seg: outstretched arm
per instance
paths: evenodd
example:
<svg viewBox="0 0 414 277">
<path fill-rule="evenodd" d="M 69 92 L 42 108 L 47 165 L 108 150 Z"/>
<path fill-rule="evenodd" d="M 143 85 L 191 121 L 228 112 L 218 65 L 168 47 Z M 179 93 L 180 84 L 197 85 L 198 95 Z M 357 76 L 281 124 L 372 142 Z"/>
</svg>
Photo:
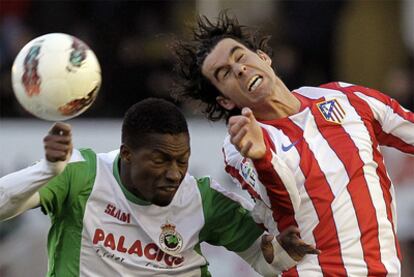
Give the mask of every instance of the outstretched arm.
<svg viewBox="0 0 414 277">
<path fill-rule="evenodd" d="M 72 152 L 71 126 L 64 123 L 55 123 L 49 131 L 48 135 L 44 137 L 45 158 L 36 164 L 16 172 L 10 174 L 0 178 L 0 221 L 9 219 L 18 215 L 29 209 L 39 206 L 40 200 L 38 190 L 46 184 L 49 180 L 58 175 L 63 171 Z"/>
</svg>

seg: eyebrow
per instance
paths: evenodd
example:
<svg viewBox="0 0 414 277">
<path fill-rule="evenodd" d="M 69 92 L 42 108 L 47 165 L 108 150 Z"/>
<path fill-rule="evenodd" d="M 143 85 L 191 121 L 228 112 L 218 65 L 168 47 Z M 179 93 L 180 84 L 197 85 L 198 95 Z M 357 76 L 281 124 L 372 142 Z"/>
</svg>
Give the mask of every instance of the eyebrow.
<svg viewBox="0 0 414 277">
<path fill-rule="evenodd" d="M 229 52 L 228 57 L 232 56 L 237 50 L 242 50 L 243 48 L 237 45 L 233 47 Z M 219 72 L 222 70 L 223 66 L 219 66 L 221 67 L 216 68 L 214 72 L 214 76 L 217 81 L 219 81 L 218 76 Z"/>
<path fill-rule="evenodd" d="M 165 152 L 158 149 L 154 149 L 153 151 L 152 149 L 151 155 L 158 154 L 166 157 L 170 157 L 172 156 L 171 153 Z M 191 148 L 189 148 L 184 152 L 179 154 L 178 156 L 184 156 L 188 154 L 191 154 Z"/>
</svg>

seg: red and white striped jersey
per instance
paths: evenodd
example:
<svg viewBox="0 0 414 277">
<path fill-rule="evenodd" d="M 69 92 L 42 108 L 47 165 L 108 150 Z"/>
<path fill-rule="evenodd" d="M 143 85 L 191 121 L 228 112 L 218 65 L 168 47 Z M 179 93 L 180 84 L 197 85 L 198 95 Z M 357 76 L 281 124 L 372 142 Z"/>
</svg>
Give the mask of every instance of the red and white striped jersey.
<svg viewBox="0 0 414 277">
<path fill-rule="evenodd" d="M 322 251 L 320 255 L 308 255 L 294 268 L 282 274 L 286 276 L 399 276 L 401 255 L 396 235 L 396 222 L 394 188 L 387 173 L 379 145 L 391 146 L 407 153 L 414 154 L 414 114 L 403 108 L 393 99 L 377 91 L 363 87 L 344 83 L 331 83 L 318 87 L 303 87 L 293 92 L 302 103 L 300 112 L 286 118 L 260 122 L 263 130 L 267 150 L 264 158 L 252 161 L 241 156 L 227 137 L 223 149 L 227 172 L 256 199 L 255 217 L 256 221 L 264 224 L 270 231 L 279 232 L 291 224 L 300 227 L 302 238 Z"/>
</svg>

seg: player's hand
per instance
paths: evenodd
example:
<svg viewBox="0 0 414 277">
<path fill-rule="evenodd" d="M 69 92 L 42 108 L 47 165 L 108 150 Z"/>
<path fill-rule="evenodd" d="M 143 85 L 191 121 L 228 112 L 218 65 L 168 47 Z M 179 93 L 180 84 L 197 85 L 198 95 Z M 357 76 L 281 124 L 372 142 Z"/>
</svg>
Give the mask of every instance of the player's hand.
<svg viewBox="0 0 414 277">
<path fill-rule="evenodd" d="M 235 146 L 242 156 L 253 159 L 259 159 L 264 157 L 266 150 L 266 146 L 264 142 L 262 130 L 260 126 L 256 120 L 251 109 L 247 108 L 242 108 L 242 115 L 234 116 L 230 117 L 228 127 L 228 131 L 230 135 L 230 139 L 231 143 Z"/>
<path fill-rule="evenodd" d="M 73 149 L 71 131 L 71 125 L 60 122 L 57 122 L 52 126 L 47 135 L 43 138 L 45 152 L 45 156 L 47 161 L 52 162 L 65 161 L 69 158 L 71 154 Z"/>
<path fill-rule="evenodd" d="M 299 236 L 300 233 L 298 228 L 294 226 L 290 226 L 282 232 L 276 237 L 279 243 L 291 257 L 293 259 L 296 261 L 301 261 L 306 254 L 320 254 L 321 251 L 310 245 L 304 242 Z"/>
<path fill-rule="evenodd" d="M 273 235 L 263 235 L 262 238 L 261 243 L 261 247 L 262 253 L 266 261 L 270 264 L 273 262 L 274 256 L 274 251 L 272 243 L 272 241 L 274 237 Z"/>
</svg>

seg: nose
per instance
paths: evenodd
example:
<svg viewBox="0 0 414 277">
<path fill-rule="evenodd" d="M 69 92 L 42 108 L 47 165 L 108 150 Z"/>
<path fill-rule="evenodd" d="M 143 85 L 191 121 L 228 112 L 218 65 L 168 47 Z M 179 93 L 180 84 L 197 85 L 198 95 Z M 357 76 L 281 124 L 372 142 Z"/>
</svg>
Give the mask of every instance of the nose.
<svg viewBox="0 0 414 277">
<path fill-rule="evenodd" d="M 243 64 L 236 63 L 235 65 L 234 63 L 234 71 L 237 76 L 237 77 L 241 77 L 246 71 L 247 69 L 245 65 Z"/>
<path fill-rule="evenodd" d="M 179 183 L 181 179 L 182 175 L 180 170 L 176 163 L 172 163 L 170 167 L 167 169 L 166 174 L 166 178 L 170 181 L 174 183 Z"/>
</svg>

